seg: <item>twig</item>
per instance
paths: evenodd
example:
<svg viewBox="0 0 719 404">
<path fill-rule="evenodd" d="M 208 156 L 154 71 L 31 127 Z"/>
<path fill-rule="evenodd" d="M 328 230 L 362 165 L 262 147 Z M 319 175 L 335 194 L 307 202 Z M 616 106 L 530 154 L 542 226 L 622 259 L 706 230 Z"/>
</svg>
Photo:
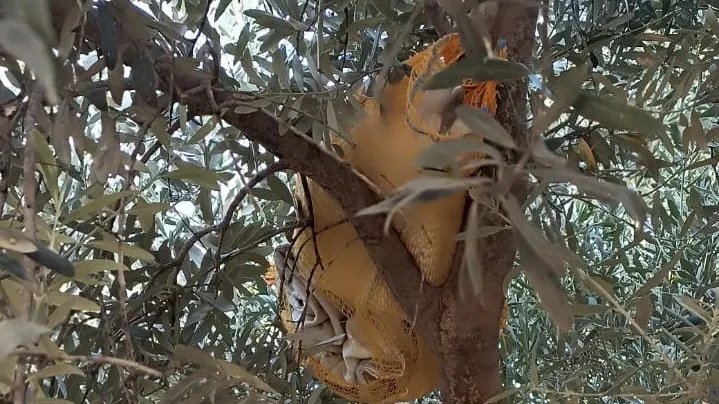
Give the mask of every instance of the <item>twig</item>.
<svg viewBox="0 0 719 404">
<path fill-rule="evenodd" d="M 300 222 L 285 226 L 277 229 L 268 234 L 267 235 L 251 245 L 242 247 L 222 255 L 219 259 L 219 263 L 225 263 L 235 258 L 240 255 L 247 253 L 255 249 L 259 245 L 268 241 L 275 237 L 288 231 L 307 226 L 307 221 L 300 221 Z M 210 267 L 204 272 L 197 277 L 197 279 L 201 279 L 208 275 L 217 265 L 214 267 Z M 194 288 L 199 285 L 193 285 Z"/>
<path fill-rule="evenodd" d="M 682 381 L 682 383 L 691 389 L 690 383 L 677 368 L 674 363 L 664 351 L 660 345 L 655 342 L 630 314 L 604 287 L 591 277 L 582 268 L 577 268 L 573 271 L 580 276 L 583 282 L 589 283 L 599 295 L 610 303 L 617 312 L 624 316 L 632 329 L 639 334 L 642 338 L 654 351 L 658 353 L 661 359 L 674 374 L 677 379 Z"/>
<path fill-rule="evenodd" d="M 116 237 L 118 244 L 117 262 L 120 264 L 117 276 L 118 286 L 118 294 L 122 328 L 125 338 L 127 353 L 128 358 L 134 358 L 134 348 L 131 334 L 129 329 L 129 325 L 126 300 L 127 296 L 127 286 L 124 267 L 124 234 L 126 222 L 126 202 L 124 196 L 118 200 L 116 207 L 117 214 L 116 219 L 117 226 Z M 152 123 L 161 114 L 161 108 L 154 113 L 152 118 L 144 122 L 138 133 L 132 154 L 130 164 L 124 176 L 123 191 L 131 189 L 133 179 L 136 173 L 135 168 L 139 155 L 140 146 L 143 142 Z"/>
<path fill-rule="evenodd" d="M 383 65 L 376 79 L 381 83 L 384 83 L 380 86 L 375 86 L 372 91 L 372 97 L 382 103 L 384 84 L 386 81 L 390 69 L 393 65 L 394 60 L 401 49 L 401 46 L 411 33 L 415 20 L 420 13 L 422 8 L 416 5 L 413 10 L 408 20 L 402 28 L 397 39 L 387 48 L 379 58 Z"/>
<path fill-rule="evenodd" d="M 253 250 L 258 245 L 286 232 L 294 229 L 303 227 L 309 224 L 305 221 L 301 221 L 277 229 L 268 234 L 257 242 L 255 245 L 242 247 L 235 250 L 222 255 L 221 260 L 223 263 L 233 259 L 238 256 Z"/>
<path fill-rule="evenodd" d="M 127 295 L 127 284 L 125 275 L 124 256 L 124 233 L 126 225 L 126 198 L 122 197 L 117 202 L 114 209 L 117 213 L 114 219 L 117 227 L 116 234 L 116 238 L 118 245 L 117 261 L 120 265 L 117 276 L 120 317 L 122 331 L 125 337 L 126 351 L 127 358 L 135 358 L 132 336 L 129 329 L 129 324 L 126 301 Z M 137 139 L 134 145 L 129 166 L 124 174 L 124 180 L 122 190 L 125 191 L 131 188 L 136 171 L 135 168 L 139 155 L 140 146 L 143 142 L 151 125 L 160 114 L 162 110 L 158 108 L 150 119 L 144 122 L 137 134 Z M 118 372 L 123 382 L 125 378 L 124 372 Z M 127 398 L 131 402 L 130 391 L 126 390 Z"/>
<path fill-rule="evenodd" d="M 201 229 L 194 233 L 192 237 L 186 242 L 173 260 L 159 266 L 156 272 L 150 282 L 151 284 L 162 272 L 180 265 L 196 242 L 206 235 L 214 231 L 220 231 L 220 239 L 218 242 L 218 251 L 220 251 L 223 236 L 234 214 L 242 200 L 247 194 L 247 188 L 242 188 L 229 205 L 226 213 L 221 222 Z M 248 183 L 248 187 L 252 188 L 271 174 L 288 168 L 288 164 L 283 161 L 279 161 L 270 165 L 265 169 L 257 173 Z"/>
<path fill-rule="evenodd" d="M 102 355 L 93 355 L 89 356 L 83 355 L 68 355 L 64 354 L 53 356 L 41 351 L 36 351 L 24 349 L 19 349 L 14 352 L 20 356 L 29 357 L 44 357 L 50 360 L 87 362 L 99 364 L 107 364 L 119 366 L 133 370 L 154 377 L 159 378 L 163 378 L 163 373 L 160 371 L 130 360 L 114 357 Z"/>
<path fill-rule="evenodd" d="M 247 191 L 250 201 L 250 202 L 256 210 L 257 212 L 261 212 L 261 208 L 256 198 L 252 194 L 250 187 L 248 185 L 242 172 L 242 166 L 241 162 L 239 158 L 235 153 L 230 153 L 234 161 L 237 172 L 239 174 L 239 178 L 242 185 Z"/>
<path fill-rule="evenodd" d="M 543 85 L 547 85 L 548 78 L 553 74 L 551 42 L 549 39 L 549 20 L 548 9 L 549 7 L 548 0 L 544 0 L 539 10 L 542 20 L 538 28 L 541 47 L 540 62 L 541 60 L 541 76 Z"/>
<path fill-rule="evenodd" d="M 123 202 L 120 207 L 120 211 L 118 215 L 118 228 L 116 237 L 118 246 L 117 262 L 120 264 L 117 276 L 118 284 L 118 289 L 119 307 L 121 314 L 122 327 L 125 335 L 127 351 L 127 356 L 130 358 L 134 358 L 134 351 L 131 334 L 129 328 L 126 299 L 127 289 L 124 266 L 124 239 L 123 235 L 125 226 L 125 205 Z"/>
<path fill-rule="evenodd" d="M 23 185 L 24 203 L 23 207 L 25 234 L 33 241 L 36 237 L 35 211 L 36 197 L 36 185 L 35 172 L 36 158 L 34 148 L 35 115 L 38 108 L 42 108 L 41 104 L 44 94 L 42 86 L 36 85 L 32 92 L 28 101 L 28 108 L 25 120 L 25 146 L 23 164 Z M 27 320 L 30 316 L 32 308 L 36 263 L 26 256 L 23 261 L 25 276 L 28 283 L 23 290 L 23 303 L 20 318 Z M 15 404 L 24 404 L 26 394 L 26 373 L 27 365 L 19 360 L 17 364 L 15 378 L 13 387 Z"/>
<path fill-rule="evenodd" d="M 311 233 L 311 238 L 313 246 L 313 250 L 315 257 L 315 264 L 311 270 L 307 279 L 307 283 L 305 292 L 305 296 L 311 296 L 311 284 L 317 269 L 320 268 L 323 273 L 326 270 L 319 251 L 319 244 L 317 240 L 317 232 L 315 228 L 315 222 L 314 217 L 315 213 L 314 206 L 309 186 L 309 182 L 306 176 L 302 175 L 301 178 L 301 183 L 306 200 L 310 224 L 309 229 Z M 305 305 L 302 312 L 299 320 L 296 326 L 295 332 L 298 332 L 300 325 L 304 324 L 306 313 L 309 305 Z M 295 260 L 295 264 L 299 263 L 299 253 Z"/>
<path fill-rule="evenodd" d="M 183 246 L 181 250 L 177 254 L 176 258 L 166 263 L 159 266 L 156 275 L 166 270 L 176 266 L 180 265 L 194 244 L 206 235 L 212 232 L 217 230 L 219 228 L 219 224 L 215 224 L 201 229 L 194 233 Z"/>
<path fill-rule="evenodd" d="M 190 49 L 194 49 L 207 23 L 210 6 L 211 6 L 212 2 L 211 0 L 207 0 L 204 12 L 204 16 L 200 23 L 196 37 L 193 39 L 191 45 L 192 45 Z"/>
<path fill-rule="evenodd" d="M 22 116 L 24 109 L 22 108 L 16 112 L 12 118 L 0 117 L 0 218 L 2 216 L 7 198 L 9 185 L 9 175 L 11 163 L 12 146 L 11 145 L 11 133 L 13 128 L 17 124 L 17 120 Z"/>
<path fill-rule="evenodd" d="M 216 260 L 219 262 L 221 256 L 222 246 L 225 234 L 233 217 L 241 202 L 250 192 L 250 190 L 271 175 L 277 172 L 285 170 L 288 168 L 288 164 L 282 160 L 271 164 L 265 169 L 260 171 L 251 179 L 246 183 L 242 189 L 238 192 L 230 203 L 223 219 L 218 225 L 219 237 L 217 248 Z"/>
<path fill-rule="evenodd" d="M 110 364 L 120 366 L 140 372 L 150 376 L 159 378 L 163 377 L 163 373 L 159 371 L 133 361 L 125 359 L 112 357 L 101 355 L 95 356 L 67 356 L 66 359 L 69 360 L 86 361 L 101 364 Z"/>
</svg>

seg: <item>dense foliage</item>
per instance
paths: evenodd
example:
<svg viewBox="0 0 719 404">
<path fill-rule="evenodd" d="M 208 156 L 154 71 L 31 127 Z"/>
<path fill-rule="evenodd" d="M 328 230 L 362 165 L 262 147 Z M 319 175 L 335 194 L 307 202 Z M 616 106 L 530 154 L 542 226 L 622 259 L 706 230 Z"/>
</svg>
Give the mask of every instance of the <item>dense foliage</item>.
<svg viewBox="0 0 719 404">
<path fill-rule="evenodd" d="M 116 10 L 102 2 L 18 0 L 4 2 L 0 24 L 0 59 L 3 69 L 0 97 L 0 229 L 34 227 L 37 239 L 75 264 L 74 278 L 43 269 L 29 294 L 22 281 L 25 254 L 2 233 L 2 316 L 31 319 L 35 325 L 15 320 L 0 321 L 0 340 L 10 341 L 0 353 L 0 392 L 10 395 L 17 358 L 29 365 L 30 402 L 149 402 L 164 400 L 242 402 L 345 402 L 317 383 L 297 364 L 279 325 L 275 295 L 265 278 L 273 248 L 301 223 L 295 216 L 291 173 L 271 154 L 221 119 L 189 117 L 187 104 L 169 102 L 174 91 L 186 101 L 212 84 L 253 95 L 236 112 L 263 110 L 285 123 L 281 131 L 311 131 L 316 140 L 326 140 L 331 131 L 345 135 L 361 112 L 349 95 L 385 66 L 398 62 L 437 39 L 437 34 L 418 15 L 420 8 L 408 1 L 270 0 L 252 2 L 223 0 L 115 1 Z M 552 242 L 567 247 L 587 264 L 564 281 L 576 322 L 570 333 L 559 332 L 518 267 L 508 287 L 510 318 L 501 338 L 505 387 L 512 402 L 538 401 L 683 402 L 702 395 L 719 377 L 709 364 L 718 360 L 719 307 L 712 292 L 718 286 L 717 233 L 719 199 L 716 115 L 719 24 L 714 12 L 719 1 L 555 0 L 541 12 L 529 93 L 533 116 L 550 106 L 546 79 L 575 66 L 588 66 L 591 76 L 581 83 L 591 98 L 560 115 L 543 133 L 546 146 L 586 174 L 634 189 L 646 204 L 647 222 L 638 226 L 622 194 L 603 195 L 579 177 L 552 184 L 536 182 L 527 206 L 528 219 Z M 214 81 L 197 80 L 194 87 L 158 88 L 157 64 L 169 63 L 146 50 L 121 46 L 127 38 L 145 41 L 150 49 L 175 55 L 178 68 L 198 59 Z M 667 128 L 656 136 L 644 133 L 652 121 L 627 104 L 647 110 Z M 701 327 L 676 327 L 687 316 L 701 317 Z M 27 352 L 14 347 L 38 336 L 41 343 Z M 569 70 L 560 84 L 576 80 Z M 27 179 L 37 166 L 37 182 Z"/>
</svg>

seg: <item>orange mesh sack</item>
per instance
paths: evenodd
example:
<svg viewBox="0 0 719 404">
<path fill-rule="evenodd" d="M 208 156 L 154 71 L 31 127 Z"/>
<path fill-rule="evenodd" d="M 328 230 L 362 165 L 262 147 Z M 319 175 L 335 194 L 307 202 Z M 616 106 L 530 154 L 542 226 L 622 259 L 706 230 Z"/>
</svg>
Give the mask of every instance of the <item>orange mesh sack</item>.
<svg viewBox="0 0 719 404">
<path fill-rule="evenodd" d="M 313 228 L 298 232 L 292 245 L 279 248 L 275 257 L 278 286 L 282 292 L 281 315 L 291 339 L 301 342 L 302 354 L 313 375 L 341 396 L 354 401 L 370 403 L 387 403 L 415 399 L 432 390 L 438 382 L 438 365 L 427 346 L 414 332 L 408 318 L 393 297 L 352 225 L 345 220 L 346 216 L 337 201 L 313 181 L 308 181 L 308 190 L 298 186 L 296 192 L 301 216 L 313 218 Z M 440 133 L 438 125 L 417 109 L 425 93 L 422 88 L 425 79 L 460 58 L 462 53 L 458 37 L 451 34 L 409 60 L 411 75 L 396 84 L 388 84 L 383 91 L 383 109 L 380 115 L 378 101 L 363 95 L 358 96 L 367 115 L 352 129 L 352 144 L 334 136 L 333 142 L 341 148 L 345 159 L 377 186 L 384 197 L 400 186 L 424 174 L 415 164 L 418 154 L 436 142 L 468 133 L 460 127 L 456 133 Z M 460 193 L 443 199 L 404 208 L 394 218 L 392 224 L 414 258 L 428 283 L 437 287 L 445 282 L 452 265 L 457 233 L 461 230 L 466 194 Z M 463 84 L 465 104 L 487 108 L 492 114 L 496 99 L 496 87 L 492 84 L 467 82 Z M 313 212 L 309 212 L 307 193 L 311 196 Z"/>
<path fill-rule="evenodd" d="M 463 136 L 469 131 L 461 126 L 453 127 L 446 133 L 441 133 L 436 129 L 440 127 L 438 115 L 428 117 L 422 106 L 426 93 L 422 90 L 423 86 L 430 77 L 459 60 L 464 54 L 458 34 L 450 34 L 436 42 L 428 49 L 413 56 L 408 62 L 413 68 L 408 81 L 408 91 L 406 103 L 406 124 L 416 132 L 425 134 L 436 140 L 451 139 Z M 473 107 L 482 109 L 494 115 L 497 107 L 497 82 L 477 82 L 471 79 L 465 79 L 461 86 L 463 90 L 463 102 Z M 505 40 L 500 40 L 497 46 L 496 57 L 501 58 L 507 58 L 507 49 Z"/>
</svg>

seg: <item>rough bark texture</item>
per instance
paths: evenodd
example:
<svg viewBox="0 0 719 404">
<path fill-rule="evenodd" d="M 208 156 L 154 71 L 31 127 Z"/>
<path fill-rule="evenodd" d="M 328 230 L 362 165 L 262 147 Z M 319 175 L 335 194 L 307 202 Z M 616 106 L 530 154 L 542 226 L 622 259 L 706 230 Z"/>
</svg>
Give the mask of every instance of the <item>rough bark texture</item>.
<svg viewBox="0 0 719 404">
<path fill-rule="evenodd" d="M 442 396 L 445 403 L 481 403 L 501 390 L 501 374 L 498 347 L 499 321 L 503 302 L 502 281 L 512 267 L 516 249 L 512 233 L 505 231 L 483 240 L 480 256 L 485 267 L 484 306 L 475 297 L 466 302 L 458 299 L 458 275 L 463 247 L 458 246 L 452 278 L 441 289 L 422 284 L 420 271 L 396 232 L 384 236 L 383 229 L 384 215 L 354 218 L 352 222 L 401 307 L 409 314 L 419 313 L 416 329 L 429 343 L 442 364 Z M 231 108 L 223 116 L 224 120 L 242 131 L 248 139 L 259 143 L 269 151 L 285 161 L 292 170 L 307 175 L 333 195 L 350 215 L 380 200 L 370 186 L 347 164 L 326 151 L 309 137 L 289 132 L 280 136 L 278 121 L 265 113 L 235 114 Z M 528 2 L 504 1 L 500 3 L 496 27 L 497 37 L 507 39 L 510 58 L 530 64 L 538 8 L 527 7 Z M 497 118 L 521 144 L 526 144 L 526 83 L 518 83 L 502 91 Z M 152 48 L 161 90 L 166 91 L 172 87 L 187 90 L 207 82 L 200 72 L 172 71 L 171 55 L 163 54 L 160 48 Z M 206 91 L 198 91 L 183 100 L 188 107 L 188 116 L 207 115 L 214 113 Z M 59 31 L 67 13 L 74 5 L 75 0 L 52 0 L 51 5 L 54 25 Z M 233 101 L 237 93 L 216 83 L 212 91 L 217 105 Z M 93 15 L 89 15 L 83 30 L 88 41 L 96 43 L 98 36 Z M 127 65 L 146 44 L 138 43 L 124 51 L 124 61 Z M 493 224 L 499 219 L 489 216 L 487 220 Z M 121 0 L 111 3 L 125 3 Z"/>
<path fill-rule="evenodd" d="M 442 289 L 440 316 L 437 320 L 439 327 L 435 340 L 439 345 L 440 362 L 443 368 L 441 391 L 443 403 L 482 403 L 502 390 L 499 348 L 499 325 L 504 298 L 502 289 L 504 278 L 512 268 L 517 248 L 512 232 L 505 231 L 483 239 L 480 245 L 480 258 L 484 267 L 482 301 L 477 297 L 466 300 L 459 299 L 457 282 L 464 245 L 459 245 L 455 254 L 454 275 Z M 538 9 L 522 2 L 502 1 L 494 25 L 496 38 L 506 39 L 508 43 L 508 54 L 512 60 L 522 62 L 529 66 L 532 60 L 532 50 Z M 504 87 L 500 92 L 497 119 L 508 131 L 519 145 L 526 145 L 528 136 L 527 119 L 527 83 L 523 82 Z M 480 226 L 502 225 L 501 219 L 496 216 L 488 215 Z M 521 182 L 513 189 L 519 198 L 523 197 L 525 185 Z"/>
</svg>

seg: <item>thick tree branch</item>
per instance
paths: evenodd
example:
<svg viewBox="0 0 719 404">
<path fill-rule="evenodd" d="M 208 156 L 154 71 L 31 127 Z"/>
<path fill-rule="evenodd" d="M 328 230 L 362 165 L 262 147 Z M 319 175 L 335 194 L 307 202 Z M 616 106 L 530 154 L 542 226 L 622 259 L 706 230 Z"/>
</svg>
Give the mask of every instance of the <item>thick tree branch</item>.
<svg viewBox="0 0 719 404">
<path fill-rule="evenodd" d="M 442 290 L 439 326 L 433 338 L 439 348 L 441 361 L 443 365 L 441 387 L 443 403 L 481 403 L 502 391 L 499 347 L 499 326 L 503 305 L 503 280 L 513 266 L 516 253 L 516 241 L 511 231 L 504 231 L 480 240 L 478 247 L 483 274 L 482 296 L 471 296 L 465 301 L 456 293 L 461 286 L 459 273 L 463 270 L 463 245 L 458 246 L 455 255 L 454 274 Z M 538 8 L 517 2 L 502 2 L 498 8 L 497 19 L 493 25 L 496 32 L 492 32 L 493 39 L 507 39 L 509 58 L 530 65 L 532 61 L 532 49 Z M 529 135 L 527 125 L 527 82 L 519 82 L 501 87 L 496 118 L 520 146 L 526 146 Z M 497 214 L 484 215 L 478 226 L 504 225 L 503 219 Z M 521 201 L 525 193 L 526 182 L 519 181 L 512 190 Z"/>
<path fill-rule="evenodd" d="M 223 116 L 226 121 L 244 132 L 249 139 L 260 143 L 268 150 L 288 163 L 290 169 L 306 175 L 328 191 L 340 204 L 349 216 L 362 209 L 381 201 L 370 185 L 347 163 L 332 155 L 309 137 L 289 132 L 280 136 L 277 121 L 268 117 L 263 113 L 240 115 L 230 112 Z M 379 271 L 388 283 L 396 299 L 406 313 L 413 313 L 416 308 L 422 313 L 429 314 L 437 310 L 435 295 L 437 291 L 425 285 L 423 291 L 420 272 L 413 258 L 395 231 L 387 235 L 383 234 L 384 215 L 353 217 L 351 221 L 360 237 L 364 242 Z M 207 106 L 202 100 L 188 100 L 188 110 L 194 113 L 208 113 Z M 431 328 L 430 314 L 419 319 L 418 328 Z M 219 104 L 224 100 L 231 100 L 229 92 L 215 91 L 215 96 Z"/>
<path fill-rule="evenodd" d="M 36 188 L 37 184 L 35 176 L 36 162 L 34 135 L 37 111 L 41 106 L 44 90 L 37 84 L 31 93 L 28 101 L 27 114 L 25 120 L 25 142 L 23 162 L 23 209 L 25 233 L 33 241 L 36 237 Z M 18 358 L 13 388 L 14 398 L 14 403 L 24 404 L 26 400 L 26 373 L 27 367 L 22 358 Z M 33 287 L 27 285 L 23 290 L 22 305 L 22 313 L 14 313 L 22 319 L 29 320 L 32 311 L 33 299 Z M 30 257 L 25 257 L 23 261 L 25 276 L 29 284 L 35 286 L 37 265 Z"/>
</svg>

